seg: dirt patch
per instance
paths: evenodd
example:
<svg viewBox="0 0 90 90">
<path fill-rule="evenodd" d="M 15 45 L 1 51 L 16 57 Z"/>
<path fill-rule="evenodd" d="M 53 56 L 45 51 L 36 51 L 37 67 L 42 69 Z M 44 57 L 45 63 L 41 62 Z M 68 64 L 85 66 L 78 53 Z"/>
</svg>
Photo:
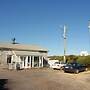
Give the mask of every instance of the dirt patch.
<svg viewBox="0 0 90 90">
<path fill-rule="evenodd" d="M 88 72 L 86 72 L 78 74 L 73 74 L 65 73 L 61 71 L 57 70 L 45 69 L 29 69 L 31 70 L 27 70 L 17 71 L 19 72 L 15 71 L 1 70 L 0 71 L 0 78 L 8 78 L 8 85 L 10 89 L 11 90 L 21 90 L 19 89 L 26 90 L 89 90 L 90 86 L 90 73 Z"/>
</svg>

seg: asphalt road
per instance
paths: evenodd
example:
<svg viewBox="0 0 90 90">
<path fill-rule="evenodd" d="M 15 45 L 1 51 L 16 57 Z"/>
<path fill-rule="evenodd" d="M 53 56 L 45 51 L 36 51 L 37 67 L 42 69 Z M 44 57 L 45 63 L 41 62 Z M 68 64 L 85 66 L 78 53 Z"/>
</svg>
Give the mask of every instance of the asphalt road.
<svg viewBox="0 0 90 90">
<path fill-rule="evenodd" d="M 77 74 L 63 73 L 65 72 L 57 70 L 45 69 L 31 69 L 27 70 L 15 71 L 11 71 L 0 69 L 0 79 L 7 79 L 8 81 L 6 85 L 5 83 L 5 87 L 9 88 L 7 89 L 10 90 L 90 90 L 90 71 L 84 72 Z"/>
</svg>

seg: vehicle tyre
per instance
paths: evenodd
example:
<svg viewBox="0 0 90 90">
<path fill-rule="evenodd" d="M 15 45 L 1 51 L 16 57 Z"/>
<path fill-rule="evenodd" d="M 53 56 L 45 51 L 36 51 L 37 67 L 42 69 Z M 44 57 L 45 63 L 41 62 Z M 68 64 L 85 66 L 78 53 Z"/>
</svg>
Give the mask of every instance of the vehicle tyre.
<svg viewBox="0 0 90 90">
<path fill-rule="evenodd" d="M 63 70 L 65 68 L 63 66 L 59 69 Z"/>
<path fill-rule="evenodd" d="M 75 73 L 78 74 L 79 72 L 78 68 L 76 71 L 75 69 Z"/>
<path fill-rule="evenodd" d="M 64 73 L 66 73 L 65 69 L 64 71 L 63 69 Z"/>
<path fill-rule="evenodd" d="M 53 70 L 56 70 L 56 68 L 53 68 Z"/>
<path fill-rule="evenodd" d="M 87 69 L 89 68 L 85 68 L 85 71 L 89 70 Z"/>
</svg>

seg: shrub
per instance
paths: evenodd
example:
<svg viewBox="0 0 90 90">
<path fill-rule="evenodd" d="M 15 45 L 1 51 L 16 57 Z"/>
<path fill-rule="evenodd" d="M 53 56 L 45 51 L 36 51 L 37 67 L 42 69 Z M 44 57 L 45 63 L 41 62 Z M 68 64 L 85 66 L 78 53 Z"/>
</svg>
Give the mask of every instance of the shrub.
<svg viewBox="0 0 90 90">
<path fill-rule="evenodd" d="M 80 64 L 84 64 L 90 67 L 90 56 L 79 56 L 77 60 L 77 62 L 82 63 Z"/>
</svg>

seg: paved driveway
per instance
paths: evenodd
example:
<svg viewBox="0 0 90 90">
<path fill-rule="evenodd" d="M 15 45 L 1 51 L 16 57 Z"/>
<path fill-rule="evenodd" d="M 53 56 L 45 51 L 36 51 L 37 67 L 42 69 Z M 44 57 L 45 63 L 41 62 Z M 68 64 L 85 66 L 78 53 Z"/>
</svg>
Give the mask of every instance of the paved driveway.
<svg viewBox="0 0 90 90">
<path fill-rule="evenodd" d="M 18 71 L 14 71 L 2 70 L 1 68 L 0 73 L 0 78 L 3 79 L 8 79 L 8 82 L 7 87 L 11 89 L 9 90 L 90 90 L 90 73 L 89 71 L 78 74 L 73 74 L 65 73 L 62 71 L 57 70 L 45 69 L 36 69 L 24 70 L 20 71 L 16 72 Z"/>
</svg>

